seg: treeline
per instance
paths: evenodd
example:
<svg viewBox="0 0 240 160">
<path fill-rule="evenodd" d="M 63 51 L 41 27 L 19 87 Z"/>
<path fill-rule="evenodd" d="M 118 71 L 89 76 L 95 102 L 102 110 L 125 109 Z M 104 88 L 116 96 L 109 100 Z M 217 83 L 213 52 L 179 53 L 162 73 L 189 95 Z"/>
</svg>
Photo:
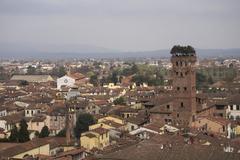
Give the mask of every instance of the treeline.
<svg viewBox="0 0 240 160">
<path fill-rule="evenodd" d="M 128 76 L 132 76 L 132 82 L 134 82 L 138 85 L 145 83 L 146 83 L 151 86 L 158 86 L 163 84 L 164 80 L 164 75 L 166 71 L 166 70 L 163 69 L 156 66 L 150 66 L 146 64 L 137 65 L 133 63 L 134 64 L 131 64 L 127 67 L 121 68 L 123 67 L 115 68 L 112 70 L 113 71 L 109 73 L 107 77 L 103 77 L 99 78 L 99 74 L 97 73 L 93 74 L 90 78 L 90 83 L 91 83 L 95 86 L 101 85 L 109 83 L 115 83 L 113 84 L 121 83 L 122 78 Z"/>
</svg>

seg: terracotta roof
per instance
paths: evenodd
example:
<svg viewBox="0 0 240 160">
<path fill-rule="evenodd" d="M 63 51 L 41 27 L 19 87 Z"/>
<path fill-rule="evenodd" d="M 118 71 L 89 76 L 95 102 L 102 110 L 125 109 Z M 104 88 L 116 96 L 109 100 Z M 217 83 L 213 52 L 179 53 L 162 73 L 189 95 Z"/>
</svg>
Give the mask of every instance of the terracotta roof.
<svg viewBox="0 0 240 160">
<path fill-rule="evenodd" d="M 91 138 L 96 137 L 96 135 L 92 133 L 87 133 L 82 136 L 85 136 Z"/>
<path fill-rule="evenodd" d="M 3 158 L 11 157 L 16 155 L 30 150 L 34 148 L 35 148 L 48 144 L 48 142 L 41 140 L 38 139 L 36 140 L 29 141 L 25 143 L 21 143 L 6 149 L 2 150 L 0 150 L 0 159 Z"/>
<path fill-rule="evenodd" d="M 85 78 L 85 76 L 83 74 L 79 73 L 72 73 L 74 74 L 69 74 L 68 76 L 74 79 L 79 80 Z"/>
<path fill-rule="evenodd" d="M 182 136 L 178 136 L 176 135 L 172 136 L 164 135 L 157 135 L 149 140 L 145 140 L 137 144 L 132 145 L 121 149 L 116 151 L 116 150 L 112 152 L 97 156 L 100 160 L 113 160 L 117 159 L 122 160 L 133 160 L 131 159 L 144 160 L 148 159 L 155 160 L 226 160 L 224 159 L 239 160 L 240 158 L 239 153 L 227 153 L 223 151 L 223 147 L 220 146 L 220 144 L 207 146 L 196 144 L 188 144 L 184 143 L 184 140 Z"/>
<path fill-rule="evenodd" d="M 12 75 L 14 76 L 10 79 L 13 80 L 25 80 L 29 82 L 42 82 L 53 81 L 53 78 L 49 75 Z"/>
<path fill-rule="evenodd" d="M 97 128 L 89 131 L 94 132 L 95 132 L 101 135 L 108 132 L 110 130 L 108 130 L 104 128 L 98 127 L 100 128 Z"/>
<path fill-rule="evenodd" d="M 21 113 L 18 113 L 2 117 L 0 117 L 0 120 L 4 120 L 9 124 L 15 124 L 21 121 L 22 119 L 29 120 L 28 118 L 24 117 L 24 112 L 19 112 Z"/>
</svg>

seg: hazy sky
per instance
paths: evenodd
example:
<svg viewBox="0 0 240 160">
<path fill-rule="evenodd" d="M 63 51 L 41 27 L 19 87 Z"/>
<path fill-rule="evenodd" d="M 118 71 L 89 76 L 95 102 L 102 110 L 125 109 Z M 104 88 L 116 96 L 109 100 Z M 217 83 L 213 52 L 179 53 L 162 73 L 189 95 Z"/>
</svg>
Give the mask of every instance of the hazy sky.
<svg viewBox="0 0 240 160">
<path fill-rule="evenodd" d="M 76 49 L 80 46 L 82 47 L 95 46 L 124 51 L 134 51 L 145 50 L 166 49 L 170 48 L 175 44 L 190 44 L 197 48 L 240 48 L 240 0 L 0 0 L 0 49 L 17 49 L 54 50 L 61 50 Z"/>
</svg>

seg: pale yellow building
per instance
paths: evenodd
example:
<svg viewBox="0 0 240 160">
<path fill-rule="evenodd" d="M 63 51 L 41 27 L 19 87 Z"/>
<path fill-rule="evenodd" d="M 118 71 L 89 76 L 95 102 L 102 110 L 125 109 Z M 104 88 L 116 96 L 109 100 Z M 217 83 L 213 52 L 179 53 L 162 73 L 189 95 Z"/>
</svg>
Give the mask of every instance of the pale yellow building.
<svg viewBox="0 0 240 160">
<path fill-rule="evenodd" d="M 87 149 L 88 150 L 90 150 L 94 148 L 98 149 L 102 149 L 110 144 L 109 134 L 109 130 L 105 129 L 100 127 L 84 133 L 81 135 L 80 140 L 81 147 L 83 147 Z"/>
</svg>

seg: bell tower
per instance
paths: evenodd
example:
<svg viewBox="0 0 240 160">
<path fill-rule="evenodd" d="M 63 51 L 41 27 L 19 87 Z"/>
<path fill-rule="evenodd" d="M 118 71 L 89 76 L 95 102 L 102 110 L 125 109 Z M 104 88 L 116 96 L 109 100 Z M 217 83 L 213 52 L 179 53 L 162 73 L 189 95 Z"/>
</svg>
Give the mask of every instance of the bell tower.
<svg viewBox="0 0 240 160">
<path fill-rule="evenodd" d="M 197 60 L 196 53 L 194 48 L 190 46 L 174 46 L 171 50 L 172 75 L 173 83 L 173 97 L 174 95 L 173 110 L 172 117 L 174 125 L 184 126 L 186 127 L 191 125 L 191 122 L 195 120 L 196 112 L 196 69 L 195 64 Z"/>
</svg>

